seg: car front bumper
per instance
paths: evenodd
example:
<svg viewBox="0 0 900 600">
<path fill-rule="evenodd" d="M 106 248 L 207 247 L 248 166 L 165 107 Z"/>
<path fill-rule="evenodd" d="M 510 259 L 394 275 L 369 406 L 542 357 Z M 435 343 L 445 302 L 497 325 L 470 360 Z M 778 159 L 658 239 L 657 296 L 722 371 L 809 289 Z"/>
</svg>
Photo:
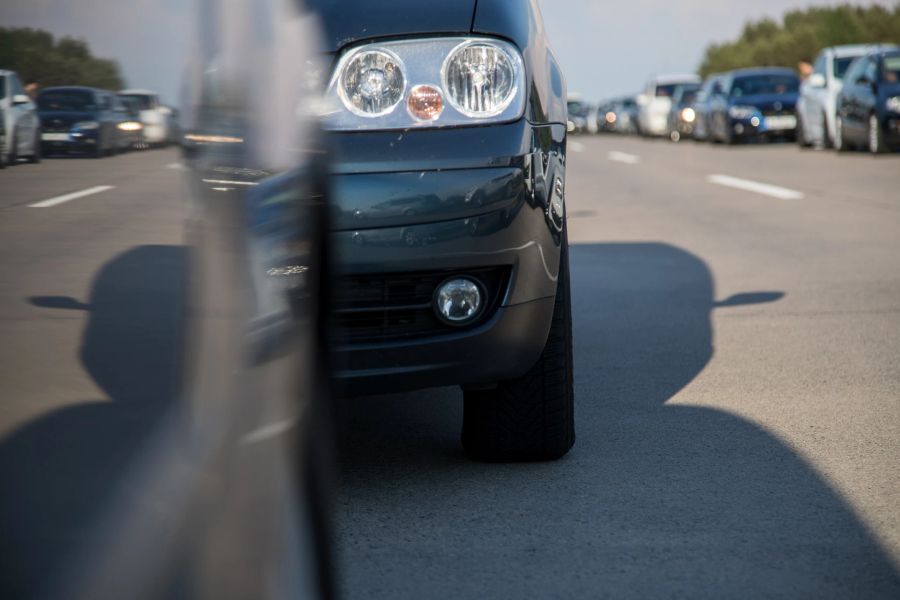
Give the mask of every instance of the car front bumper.
<svg viewBox="0 0 900 600">
<path fill-rule="evenodd" d="M 342 394 L 378 393 L 457 384 L 469 386 L 487 385 L 522 375 L 535 363 L 545 345 L 552 316 L 559 266 L 561 237 L 551 224 L 539 193 L 534 194 L 532 159 L 539 139 L 555 138 L 564 142 L 564 127 L 535 127 L 523 120 L 512 124 L 444 130 L 333 134 L 336 161 L 332 178 L 331 236 L 338 278 L 373 277 L 379 274 L 440 273 L 462 274 L 481 268 L 501 268 L 507 273 L 494 310 L 469 329 L 450 329 L 426 336 L 398 336 L 383 340 L 337 343 L 335 362 L 336 381 Z"/>
</svg>

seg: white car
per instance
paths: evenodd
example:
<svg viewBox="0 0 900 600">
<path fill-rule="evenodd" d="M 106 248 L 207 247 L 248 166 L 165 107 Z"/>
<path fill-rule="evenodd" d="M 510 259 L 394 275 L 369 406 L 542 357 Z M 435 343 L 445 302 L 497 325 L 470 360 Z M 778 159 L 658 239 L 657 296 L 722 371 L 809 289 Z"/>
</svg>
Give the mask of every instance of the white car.
<svg viewBox="0 0 900 600">
<path fill-rule="evenodd" d="M 813 72 L 801 85 L 797 105 L 798 127 L 797 141 L 803 146 L 832 147 L 835 136 L 836 100 L 843 86 L 843 76 L 851 64 L 857 58 L 880 47 L 875 45 L 842 45 L 823 49 L 817 57 L 813 66 Z"/>
<path fill-rule="evenodd" d="M 2 115 L 5 141 L 0 149 L 0 160 L 5 164 L 14 164 L 22 157 L 27 157 L 33 164 L 41 160 L 41 140 L 40 123 L 35 104 L 26 93 L 18 76 L 14 71 L 0 70 L 0 115 Z"/>
<path fill-rule="evenodd" d="M 677 88 L 686 84 L 698 85 L 702 82 L 699 76 L 692 74 L 658 76 L 649 81 L 644 92 L 637 97 L 639 108 L 638 119 L 640 132 L 646 136 L 665 136 L 668 132 L 668 119 L 672 104 L 672 98 Z"/>
<path fill-rule="evenodd" d="M 170 130 L 170 118 L 171 110 L 161 102 L 158 94 L 152 91 L 139 89 L 129 89 L 118 92 L 118 96 L 139 109 L 141 122 L 143 126 L 143 142 L 152 146 L 160 146 L 168 144 L 172 138 Z"/>
</svg>

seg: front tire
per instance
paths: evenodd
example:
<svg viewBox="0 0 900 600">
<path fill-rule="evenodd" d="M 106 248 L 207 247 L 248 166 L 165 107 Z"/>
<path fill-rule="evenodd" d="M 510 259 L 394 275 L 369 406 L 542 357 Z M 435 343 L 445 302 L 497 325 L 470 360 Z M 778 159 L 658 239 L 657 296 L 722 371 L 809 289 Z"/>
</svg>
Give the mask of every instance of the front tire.
<svg viewBox="0 0 900 600">
<path fill-rule="evenodd" d="M 538 362 L 522 377 L 500 383 L 495 389 L 464 392 L 464 420 L 462 432 L 462 444 L 468 456 L 474 460 L 496 462 L 548 461 L 562 458 L 574 445 L 574 402 L 570 288 L 567 238 L 564 233 L 556 300 L 548 339 Z"/>
</svg>

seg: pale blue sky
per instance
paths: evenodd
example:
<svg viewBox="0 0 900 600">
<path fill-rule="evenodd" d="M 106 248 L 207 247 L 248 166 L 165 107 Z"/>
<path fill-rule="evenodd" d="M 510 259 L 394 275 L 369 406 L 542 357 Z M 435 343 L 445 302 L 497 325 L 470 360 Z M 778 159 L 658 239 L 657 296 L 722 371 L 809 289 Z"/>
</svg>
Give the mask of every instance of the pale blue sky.
<svg viewBox="0 0 900 600">
<path fill-rule="evenodd" d="M 570 92 L 580 92 L 587 99 L 595 100 L 611 95 L 637 91 L 649 76 L 656 73 L 693 71 L 698 66 L 704 48 L 711 42 L 731 39 L 739 33 L 745 21 L 766 16 L 780 17 L 787 9 L 815 5 L 834 5 L 834 1 L 810 0 L 626 0 L 619 2 L 604 0 L 540 0 L 553 45 L 566 71 Z M 175 101 L 190 28 L 190 0 L 0 0 L 0 24 L 7 26 L 30 26 L 87 39 L 97 55 L 119 58 L 130 86 L 158 89 L 170 103 Z M 855 4 L 869 4 L 873 2 L 856 0 Z"/>
</svg>

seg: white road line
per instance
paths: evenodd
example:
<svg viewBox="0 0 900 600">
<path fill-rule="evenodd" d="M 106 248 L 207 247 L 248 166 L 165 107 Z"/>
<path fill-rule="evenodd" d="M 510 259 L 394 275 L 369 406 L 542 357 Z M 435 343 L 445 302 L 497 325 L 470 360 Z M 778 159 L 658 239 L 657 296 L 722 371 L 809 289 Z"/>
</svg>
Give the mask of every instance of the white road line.
<svg viewBox="0 0 900 600">
<path fill-rule="evenodd" d="M 175 162 L 176 163 L 171 163 L 166 165 L 165 167 L 166 169 L 179 170 L 187 170 L 185 166 L 181 163 Z"/>
<path fill-rule="evenodd" d="M 28 205 L 29 207 L 40 208 L 52 207 L 82 197 L 107 191 L 114 188 L 114 186 L 102 185 L 104 186 L 97 186 L 55 197 Z"/>
<path fill-rule="evenodd" d="M 572 140 L 568 142 L 568 149 L 569 149 L 577 153 L 581 153 L 584 149 L 584 145 L 578 141 Z"/>
<path fill-rule="evenodd" d="M 296 419 L 288 419 L 261 427 L 243 436 L 240 441 L 240 445 L 248 445 L 260 442 L 282 434 L 294 427 L 296 423 Z"/>
<path fill-rule="evenodd" d="M 637 164 L 641 161 L 640 157 L 635 155 L 617 151 L 609 151 L 607 155 L 608 160 L 612 161 L 619 162 L 626 164 Z"/>
<path fill-rule="evenodd" d="M 724 186 L 787 200 L 796 200 L 803 199 L 804 195 L 802 192 L 768 184 L 722 175 L 714 174 L 716 175 L 709 175 L 707 179 L 711 183 Z"/>
</svg>

